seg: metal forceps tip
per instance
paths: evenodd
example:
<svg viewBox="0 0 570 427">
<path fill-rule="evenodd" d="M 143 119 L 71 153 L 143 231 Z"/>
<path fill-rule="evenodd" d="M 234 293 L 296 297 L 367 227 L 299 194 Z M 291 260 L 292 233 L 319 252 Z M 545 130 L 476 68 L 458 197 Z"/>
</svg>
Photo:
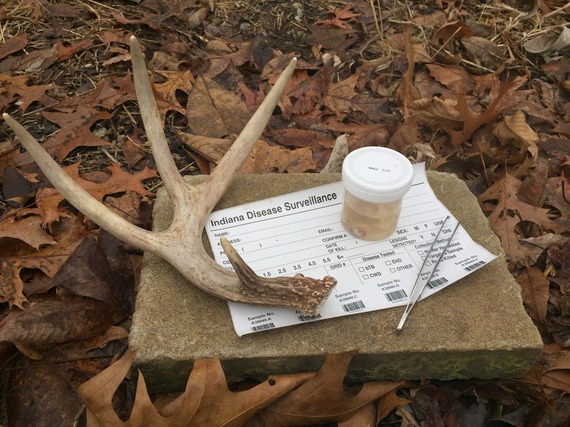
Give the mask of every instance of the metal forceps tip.
<svg viewBox="0 0 570 427">
<path fill-rule="evenodd" d="M 421 296 L 427 284 L 428 284 L 435 273 L 457 230 L 461 222 L 458 221 L 453 231 L 449 237 L 449 239 L 437 260 L 427 279 L 419 290 L 418 288 L 418 284 L 427 261 L 436 243 L 450 216 L 448 214 L 443 221 L 428 251 L 425 256 L 417 276 L 411 292 L 410 298 L 399 323 L 397 327 L 396 332 L 400 334 L 409 314 L 414 306 Z"/>
</svg>

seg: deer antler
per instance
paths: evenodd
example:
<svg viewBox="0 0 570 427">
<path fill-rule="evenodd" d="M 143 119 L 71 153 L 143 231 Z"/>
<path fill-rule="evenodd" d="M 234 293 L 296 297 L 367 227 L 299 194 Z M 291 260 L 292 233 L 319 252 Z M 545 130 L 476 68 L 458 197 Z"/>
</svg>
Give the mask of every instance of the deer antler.
<svg viewBox="0 0 570 427">
<path fill-rule="evenodd" d="M 142 119 L 160 175 L 173 205 L 174 218 L 169 228 L 161 232 L 144 230 L 130 223 L 104 206 L 68 176 L 35 139 L 16 121 L 8 113 L 2 116 L 54 186 L 70 203 L 100 226 L 124 241 L 145 251 L 152 252 L 170 263 L 192 283 L 207 292 L 222 299 L 253 304 L 260 304 L 295 308 L 306 314 L 314 314 L 318 306 L 328 295 L 337 281 L 328 275 L 321 280 L 299 276 L 291 277 L 265 278 L 256 275 L 225 239 L 221 242 L 237 274 L 223 268 L 208 256 L 202 244 L 202 233 L 207 218 L 228 187 L 265 127 L 286 85 L 294 71 L 296 60 L 292 60 L 212 174 L 198 185 L 190 186 L 183 180 L 170 153 L 139 42 L 132 36 L 130 42 L 135 87 Z"/>
</svg>

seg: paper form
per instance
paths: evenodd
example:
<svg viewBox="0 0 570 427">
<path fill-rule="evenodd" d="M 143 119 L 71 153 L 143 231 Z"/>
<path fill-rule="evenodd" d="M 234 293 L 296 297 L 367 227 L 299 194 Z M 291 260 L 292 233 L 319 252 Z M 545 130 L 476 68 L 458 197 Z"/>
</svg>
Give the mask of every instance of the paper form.
<svg viewBox="0 0 570 427">
<path fill-rule="evenodd" d="M 349 234 L 341 225 L 340 216 L 344 192 L 341 182 L 334 183 L 213 212 L 207 221 L 206 230 L 217 262 L 228 269 L 233 270 L 219 242 L 220 237 L 226 237 L 242 257 L 257 274 L 264 277 L 288 276 L 301 273 L 305 276 L 319 278 L 329 275 L 337 278 L 337 284 L 326 301 L 320 305 L 318 316 L 308 317 L 293 309 L 289 309 L 229 302 L 229 306 L 236 333 L 242 335 L 297 324 L 405 305 L 420 268 L 443 220 L 447 215 L 451 216 L 435 244 L 421 279 L 426 280 L 431 262 L 435 262 L 448 241 L 445 235 L 451 233 L 457 221 L 435 195 L 430 187 L 423 163 L 414 165 L 414 180 L 403 201 L 402 211 L 395 233 L 385 240 L 376 242 L 361 240 Z M 422 300 L 492 261 L 497 257 L 473 241 L 461 225 L 453 238 L 436 272 L 424 290 Z"/>
</svg>

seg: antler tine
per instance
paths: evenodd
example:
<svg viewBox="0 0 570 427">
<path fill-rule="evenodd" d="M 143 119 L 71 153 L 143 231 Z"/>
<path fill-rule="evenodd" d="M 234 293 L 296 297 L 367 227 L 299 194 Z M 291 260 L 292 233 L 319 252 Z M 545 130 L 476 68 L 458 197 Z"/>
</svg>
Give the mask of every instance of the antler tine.
<svg viewBox="0 0 570 427">
<path fill-rule="evenodd" d="M 156 234 L 140 228 L 130 223 L 109 209 L 92 196 L 71 178 L 44 149 L 27 130 L 8 114 L 4 113 L 3 118 L 19 139 L 22 144 L 34 159 L 49 180 L 70 203 L 103 228 L 107 230 L 122 240 L 142 249 L 154 251 L 160 242 Z"/>
<path fill-rule="evenodd" d="M 217 166 L 208 179 L 200 185 L 206 195 L 202 201 L 211 211 L 227 189 L 235 175 L 249 154 L 265 128 L 282 94 L 295 70 L 297 59 L 293 58 L 281 74 L 263 101 Z"/>
<path fill-rule="evenodd" d="M 187 193 L 189 190 L 177 168 L 168 146 L 156 100 L 154 96 L 141 47 L 136 37 L 130 36 L 130 50 L 133 69 L 133 79 L 141 116 L 156 164 L 166 190 L 172 202 L 176 217 L 189 209 Z"/>
</svg>

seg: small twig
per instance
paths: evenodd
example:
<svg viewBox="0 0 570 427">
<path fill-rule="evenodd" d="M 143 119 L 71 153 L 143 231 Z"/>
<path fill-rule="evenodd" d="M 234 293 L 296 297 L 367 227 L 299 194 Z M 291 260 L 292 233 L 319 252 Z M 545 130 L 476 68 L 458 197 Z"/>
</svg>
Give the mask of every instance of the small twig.
<svg viewBox="0 0 570 427">
<path fill-rule="evenodd" d="M 545 17 L 542 18 L 547 18 L 555 14 L 565 10 L 565 9 L 570 7 L 570 2 L 567 3 L 567 4 L 543 16 Z"/>
</svg>

